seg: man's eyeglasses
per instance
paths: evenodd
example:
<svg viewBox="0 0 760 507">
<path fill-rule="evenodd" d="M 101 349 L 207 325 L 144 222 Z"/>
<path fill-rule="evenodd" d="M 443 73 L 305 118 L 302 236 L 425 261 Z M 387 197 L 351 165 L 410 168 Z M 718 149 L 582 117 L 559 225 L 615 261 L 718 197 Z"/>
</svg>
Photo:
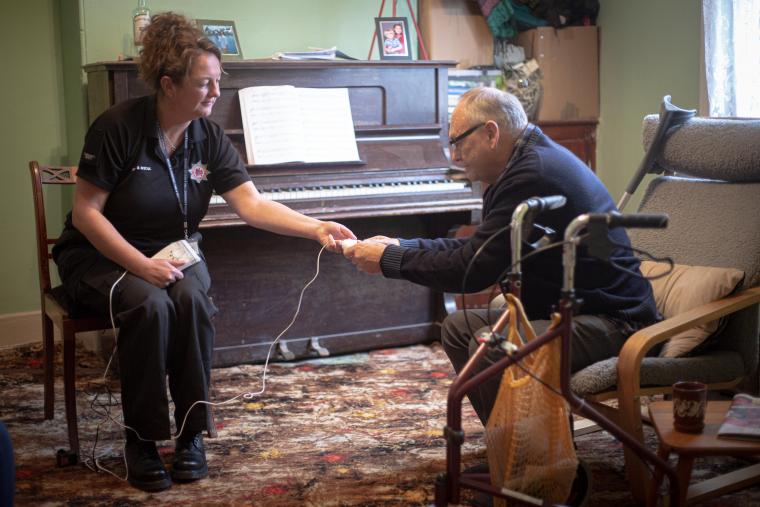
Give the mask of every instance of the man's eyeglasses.
<svg viewBox="0 0 760 507">
<path fill-rule="evenodd" d="M 455 145 L 463 140 L 474 132 L 479 128 L 485 125 L 487 123 L 483 122 L 475 125 L 472 127 L 466 130 L 462 133 L 454 137 L 449 138 L 449 146 L 455 149 Z"/>
</svg>

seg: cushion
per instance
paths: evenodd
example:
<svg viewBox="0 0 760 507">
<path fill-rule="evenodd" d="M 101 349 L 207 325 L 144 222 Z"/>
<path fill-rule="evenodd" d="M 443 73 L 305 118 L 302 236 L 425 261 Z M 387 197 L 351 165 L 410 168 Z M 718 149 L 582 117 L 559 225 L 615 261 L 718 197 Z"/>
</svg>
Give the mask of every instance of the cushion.
<svg viewBox="0 0 760 507">
<path fill-rule="evenodd" d="M 650 280 L 658 310 L 665 318 L 669 318 L 710 302 L 720 299 L 732 293 L 744 277 L 744 273 L 738 269 L 682 265 L 676 264 L 671 272 L 664 276 Z M 660 357 L 680 357 L 687 354 L 704 341 L 718 329 L 719 319 L 676 334 L 667 341 L 660 352 Z M 641 271 L 645 277 L 652 278 L 667 272 L 669 265 L 665 263 L 646 261 L 641 261 Z"/>
</svg>

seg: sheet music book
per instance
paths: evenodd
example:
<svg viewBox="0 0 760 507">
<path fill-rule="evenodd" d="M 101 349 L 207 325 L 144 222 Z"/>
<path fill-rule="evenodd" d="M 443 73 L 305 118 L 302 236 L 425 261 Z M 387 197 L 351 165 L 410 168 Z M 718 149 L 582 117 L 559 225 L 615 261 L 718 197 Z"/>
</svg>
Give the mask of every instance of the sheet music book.
<svg viewBox="0 0 760 507">
<path fill-rule="evenodd" d="M 258 86 L 239 89 L 239 97 L 248 165 L 266 165 L 292 162 L 315 163 L 360 161 L 355 136 L 347 88 L 299 88 L 285 84 L 284 86 Z"/>
</svg>

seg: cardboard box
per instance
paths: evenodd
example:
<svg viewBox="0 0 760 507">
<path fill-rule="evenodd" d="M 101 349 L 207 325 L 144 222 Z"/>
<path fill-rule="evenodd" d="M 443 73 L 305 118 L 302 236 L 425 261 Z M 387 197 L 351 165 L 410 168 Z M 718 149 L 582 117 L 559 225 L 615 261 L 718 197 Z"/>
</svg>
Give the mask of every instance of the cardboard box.
<svg viewBox="0 0 760 507">
<path fill-rule="evenodd" d="M 482 15 L 477 3 L 463 0 L 419 0 L 418 8 L 420 28 L 424 44 L 430 59 L 435 60 L 456 60 L 459 68 L 468 68 L 481 65 L 493 65 L 493 38 L 485 19 Z"/>
<path fill-rule="evenodd" d="M 595 119 L 599 117 L 599 73 L 598 26 L 584 26 L 582 27 L 569 27 L 558 30 L 550 27 L 533 29 L 518 33 L 515 44 L 525 47 L 526 59 L 536 58 L 542 73 L 542 95 L 536 119 L 542 121 Z"/>
</svg>

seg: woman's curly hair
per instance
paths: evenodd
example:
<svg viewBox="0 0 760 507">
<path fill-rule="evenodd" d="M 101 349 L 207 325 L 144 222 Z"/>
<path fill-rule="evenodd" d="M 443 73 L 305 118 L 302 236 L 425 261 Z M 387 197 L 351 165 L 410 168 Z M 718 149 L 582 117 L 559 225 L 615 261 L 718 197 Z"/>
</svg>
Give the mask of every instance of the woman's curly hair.
<svg viewBox="0 0 760 507">
<path fill-rule="evenodd" d="M 150 24 L 143 33 L 143 48 L 140 55 L 139 70 L 141 78 L 156 92 L 161 91 L 160 81 L 163 76 L 169 76 L 177 85 L 189 74 L 193 59 L 205 52 L 213 53 L 221 61 L 221 52 L 189 19 L 182 15 L 172 12 L 166 12 L 152 16 Z"/>
</svg>

